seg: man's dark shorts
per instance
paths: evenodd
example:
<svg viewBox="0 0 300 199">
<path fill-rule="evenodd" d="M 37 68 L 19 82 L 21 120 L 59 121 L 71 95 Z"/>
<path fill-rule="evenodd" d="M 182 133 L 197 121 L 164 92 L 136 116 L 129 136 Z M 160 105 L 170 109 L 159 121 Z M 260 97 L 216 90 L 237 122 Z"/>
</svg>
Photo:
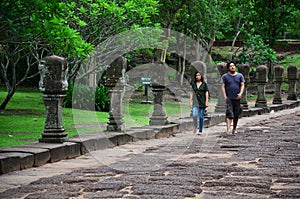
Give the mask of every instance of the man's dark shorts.
<svg viewBox="0 0 300 199">
<path fill-rule="evenodd" d="M 241 114 L 242 111 L 240 103 L 240 100 L 232 100 L 227 98 L 226 101 L 226 118 L 233 119 L 238 119 Z"/>
</svg>

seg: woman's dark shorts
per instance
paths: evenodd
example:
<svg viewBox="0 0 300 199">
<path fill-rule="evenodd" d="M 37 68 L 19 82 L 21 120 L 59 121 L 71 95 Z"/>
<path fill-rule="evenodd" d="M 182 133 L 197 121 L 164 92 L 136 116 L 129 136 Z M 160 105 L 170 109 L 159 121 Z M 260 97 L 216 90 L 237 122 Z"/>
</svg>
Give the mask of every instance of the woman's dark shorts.
<svg viewBox="0 0 300 199">
<path fill-rule="evenodd" d="M 232 100 L 227 98 L 226 101 L 226 117 L 230 119 L 238 119 L 240 116 L 242 112 L 242 109 L 240 104 L 240 100 Z"/>
</svg>

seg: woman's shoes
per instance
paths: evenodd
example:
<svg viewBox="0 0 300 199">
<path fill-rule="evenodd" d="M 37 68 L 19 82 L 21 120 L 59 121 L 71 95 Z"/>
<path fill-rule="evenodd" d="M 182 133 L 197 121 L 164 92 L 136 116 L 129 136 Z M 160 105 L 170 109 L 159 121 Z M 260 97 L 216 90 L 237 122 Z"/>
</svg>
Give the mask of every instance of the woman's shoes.
<svg viewBox="0 0 300 199">
<path fill-rule="evenodd" d="M 202 135 L 202 132 L 199 131 L 198 133 L 196 132 L 199 130 L 195 127 L 194 126 L 193 133 L 197 133 L 197 134 L 198 135 Z"/>
<path fill-rule="evenodd" d="M 194 126 L 193 133 L 196 133 L 197 132 L 197 128 L 195 127 Z"/>
</svg>

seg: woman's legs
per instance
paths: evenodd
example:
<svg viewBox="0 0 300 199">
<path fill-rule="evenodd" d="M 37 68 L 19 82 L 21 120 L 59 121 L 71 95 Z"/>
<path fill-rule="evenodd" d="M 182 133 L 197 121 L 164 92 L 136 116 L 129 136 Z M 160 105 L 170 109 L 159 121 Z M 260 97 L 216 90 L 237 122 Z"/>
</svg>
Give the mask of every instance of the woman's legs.
<svg viewBox="0 0 300 199">
<path fill-rule="evenodd" d="M 204 126 L 204 122 L 205 108 L 199 108 L 199 132 L 202 133 L 203 131 Z"/>
<path fill-rule="evenodd" d="M 194 126 L 194 132 L 195 134 L 198 126 L 199 109 L 199 108 L 195 106 L 193 106 L 192 109 L 192 115 Z"/>
</svg>

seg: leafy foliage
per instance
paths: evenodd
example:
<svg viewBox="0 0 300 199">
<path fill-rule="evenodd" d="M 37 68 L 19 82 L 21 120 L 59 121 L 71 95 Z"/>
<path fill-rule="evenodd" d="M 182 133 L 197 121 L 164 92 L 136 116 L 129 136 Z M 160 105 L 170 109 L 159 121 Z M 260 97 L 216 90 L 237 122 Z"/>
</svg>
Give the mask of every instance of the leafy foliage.
<svg viewBox="0 0 300 199">
<path fill-rule="evenodd" d="M 76 88 L 76 95 L 83 96 L 85 97 L 80 98 L 75 98 L 78 100 L 73 100 L 74 83 L 71 83 L 66 93 L 66 96 L 64 100 L 63 107 L 70 108 L 75 107 L 84 110 L 94 110 L 98 111 L 107 112 L 109 111 L 110 99 L 108 93 L 108 89 L 102 84 L 101 84 L 95 88 L 95 89 L 83 84 L 77 84 L 75 90 Z"/>
<path fill-rule="evenodd" d="M 287 0 L 269 0 L 267 1 L 261 0 L 257 1 L 252 1 L 253 9 L 252 7 L 251 14 L 249 17 L 249 22 L 251 22 L 251 26 L 253 34 L 258 34 L 262 36 L 264 40 L 268 42 L 271 47 L 275 44 L 276 39 L 285 39 L 286 35 L 293 35 L 297 34 L 299 38 L 300 31 L 299 33 L 300 28 L 299 17 L 300 12 L 299 11 L 300 5 L 299 1 Z"/>
<path fill-rule="evenodd" d="M 249 64 L 253 66 L 256 66 L 262 64 L 268 64 L 269 62 L 273 62 L 276 60 L 276 56 L 275 52 L 271 47 L 270 49 L 269 45 L 264 43 L 261 36 L 259 35 L 249 35 L 249 38 L 245 44 L 243 48 L 241 53 L 238 55 L 238 59 L 240 63 L 244 63 Z"/>
<path fill-rule="evenodd" d="M 172 29 L 194 38 L 210 51 L 216 39 L 235 39 L 239 36 L 243 39 L 247 39 L 248 35 L 261 35 L 262 39 L 272 47 L 275 39 L 299 38 L 300 23 L 298 19 L 300 18 L 299 1 L 285 0 L 229 0 L 225 1 L 209 0 L 200 1 L 196 0 L 120 0 L 116 1 L 102 0 L 16 0 L 1 0 L 0 5 L 0 63 L 0 84 L 6 86 L 8 94 L 0 106 L 0 109 L 4 109 L 17 87 L 29 79 L 37 77 L 38 73 L 37 66 L 41 60 L 46 56 L 55 54 L 66 58 L 69 62 L 69 79 L 73 81 L 78 73 L 80 64 L 88 55 L 94 51 L 96 46 L 103 44 L 100 48 L 106 48 L 109 43 L 108 39 L 117 34 L 141 27 L 160 27 Z M 259 54 L 263 57 L 259 58 L 243 57 L 244 61 L 252 59 L 255 64 L 266 59 L 272 60 L 272 52 L 260 47 Z M 162 46 L 169 45 L 162 41 Z M 150 38 L 142 37 L 145 41 Z M 126 46 L 126 42 L 120 44 Z"/>
<path fill-rule="evenodd" d="M 94 47 L 112 35 L 128 30 L 134 27 L 152 24 L 151 17 L 157 13 L 158 0 L 123 0 L 119 2 L 103 0 L 83 0 L 79 1 L 67 0 L 60 1 L 56 0 L 18 0 L 14 1 L 4 0 L 0 2 L 0 47 L 0 59 L 1 63 L 0 72 L 0 81 L 6 85 L 8 94 L 0 106 L 0 109 L 4 109 L 16 90 L 16 87 L 27 79 L 34 77 L 38 75 L 37 64 L 46 56 L 54 54 L 66 58 L 69 62 L 69 79 L 75 79 L 79 65 L 94 49 Z M 25 74 L 19 74 L 20 67 L 25 68 Z"/>
<path fill-rule="evenodd" d="M 100 85 L 96 87 L 95 98 L 95 102 L 96 110 L 99 111 L 105 112 L 109 112 L 110 100 L 108 90 L 104 85 L 100 84 Z"/>
</svg>

